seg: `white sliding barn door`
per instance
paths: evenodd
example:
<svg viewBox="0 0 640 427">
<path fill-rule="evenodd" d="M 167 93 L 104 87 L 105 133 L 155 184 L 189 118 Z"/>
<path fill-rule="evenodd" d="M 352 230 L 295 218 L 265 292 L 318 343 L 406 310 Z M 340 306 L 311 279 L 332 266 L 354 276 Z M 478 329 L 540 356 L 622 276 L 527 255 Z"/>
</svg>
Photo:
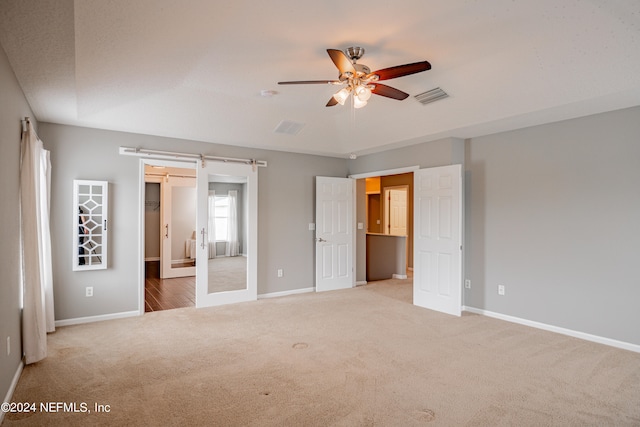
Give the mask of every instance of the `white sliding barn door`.
<svg viewBox="0 0 640 427">
<path fill-rule="evenodd" d="M 258 249 L 257 245 L 258 199 L 258 169 L 246 164 L 215 162 L 207 162 L 206 166 L 197 168 L 197 223 L 196 266 L 197 270 L 196 283 L 196 308 L 257 300 L 257 263 Z M 245 183 L 245 200 L 244 207 L 246 214 L 238 215 L 245 218 L 244 231 L 246 238 L 246 247 L 242 249 L 247 255 L 245 262 L 246 271 L 236 271 L 235 275 L 241 279 L 238 283 L 229 284 L 224 282 L 224 276 L 229 274 L 228 270 L 225 274 L 216 274 L 220 271 L 217 262 L 220 258 L 209 258 L 209 236 L 215 234 L 209 229 L 210 219 L 216 217 L 215 206 L 209 205 L 209 184 L 218 182 L 235 183 Z M 228 258 L 244 258 L 240 256 Z"/>
<path fill-rule="evenodd" d="M 316 177 L 316 291 L 324 291 L 349 288 L 354 287 L 353 258 L 354 241 L 353 180 L 348 178 Z"/>
<path fill-rule="evenodd" d="M 462 199 L 461 164 L 442 167 L 423 169 L 414 172 L 414 304 L 422 307 L 460 316 L 461 308 L 462 267 L 461 263 L 462 225 Z"/>
</svg>

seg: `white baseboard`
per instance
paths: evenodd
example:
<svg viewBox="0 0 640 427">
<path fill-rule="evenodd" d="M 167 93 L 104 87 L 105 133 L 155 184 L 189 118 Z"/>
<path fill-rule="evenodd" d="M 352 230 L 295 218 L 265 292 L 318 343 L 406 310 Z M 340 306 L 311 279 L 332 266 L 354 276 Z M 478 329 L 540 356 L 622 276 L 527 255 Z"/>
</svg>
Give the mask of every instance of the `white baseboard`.
<svg viewBox="0 0 640 427">
<path fill-rule="evenodd" d="M 277 292 L 262 294 L 258 295 L 258 299 L 262 299 L 279 297 L 291 295 L 304 293 L 313 292 L 315 291 L 315 287 L 308 287 L 310 288 L 305 288 L 292 290 L 288 291 Z"/>
<path fill-rule="evenodd" d="M 490 311 L 467 306 L 463 306 L 463 310 L 473 313 L 506 321 L 557 333 L 573 337 L 630 351 L 640 353 L 640 345 L 625 342 L 568 329 L 533 321 Z"/>
<path fill-rule="evenodd" d="M 159 257 L 147 257 L 143 260 L 146 262 L 155 261 L 159 261 L 162 259 Z"/>
<path fill-rule="evenodd" d="M 356 288 L 358 286 L 362 286 L 367 284 L 368 283 L 365 279 L 365 281 L 356 281 L 355 284 Z"/>
<path fill-rule="evenodd" d="M 399 274 L 393 274 L 392 277 L 392 279 L 407 279 L 408 277 L 407 275 Z"/>
<path fill-rule="evenodd" d="M 107 320 L 119 319 L 123 318 L 139 316 L 141 315 L 140 311 L 136 310 L 134 311 L 124 312 L 102 315 L 84 317 L 78 318 L 59 320 L 55 321 L 55 326 L 58 327 L 89 323 Z"/>
<path fill-rule="evenodd" d="M 14 393 L 16 388 L 24 366 L 24 362 L 25 361 L 21 360 L 17 368 L 9 388 L 3 402 L 11 402 Z M 0 411 L 0 425 L 2 424 L 4 417 L 5 413 L 4 411 Z"/>
</svg>

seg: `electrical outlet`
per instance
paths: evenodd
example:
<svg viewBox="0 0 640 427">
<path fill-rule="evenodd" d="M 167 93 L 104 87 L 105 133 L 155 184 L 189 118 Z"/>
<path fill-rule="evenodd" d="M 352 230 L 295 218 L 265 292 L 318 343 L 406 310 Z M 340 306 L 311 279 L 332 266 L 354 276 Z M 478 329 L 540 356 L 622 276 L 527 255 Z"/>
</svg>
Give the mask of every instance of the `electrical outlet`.
<svg viewBox="0 0 640 427">
<path fill-rule="evenodd" d="M 86 295 L 84 296 L 88 297 L 92 297 L 93 295 L 93 287 L 86 287 Z"/>
<path fill-rule="evenodd" d="M 315 223 L 309 223 L 308 227 L 309 231 L 314 231 L 315 229 Z"/>
<path fill-rule="evenodd" d="M 471 289 L 471 281 L 472 280 L 466 279 L 464 283 L 465 288 L 467 289 Z"/>
<path fill-rule="evenodd" d="M 278 269 L 277 272 L 277 277 L 283 277 L 283 269 Z"/>
<path fill-rule="evenodd" d="M 505 294 L 505 286 L 503 285 L 498 285 L 498 294 L 504 296 Z"/>
<path fill-rule="evenodd" d="M 7 356 L 9 356 L 11 351 L 10 338 L 10 336 L 7 336 Z"/>
</svg>

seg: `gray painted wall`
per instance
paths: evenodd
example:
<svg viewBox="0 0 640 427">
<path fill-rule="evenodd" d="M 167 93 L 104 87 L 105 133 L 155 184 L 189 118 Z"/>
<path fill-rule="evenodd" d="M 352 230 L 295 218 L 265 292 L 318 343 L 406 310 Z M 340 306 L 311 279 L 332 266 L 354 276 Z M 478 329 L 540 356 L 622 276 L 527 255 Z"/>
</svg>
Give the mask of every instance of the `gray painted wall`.
<svg viewBox="0 0 640 427">
<path fill-rule="evenodd" d="M 56 307 L 56 320 L 61 320 L 138 310 L 138 253 L 137 240 L 139 233 L 137 219 L 139 204 L 139 158 L 118 155 L 118 146 L 127 146 L 265 160 L 269 167 L 259 169 L 258 274 L 258 294 L 263 294 L 312 287 L 314 283 L 314 234 L 307 225 L 315 220 L 315 175 L 347 177 L 346 159 L 242 148 L 190 141 L 53 124 L 42 123 L 40 133 L 45 145 L 52 153 L 52 240 L 54 254 L 53 267 Z M 109 266 L 108 270 L 73 272 L 71 266 L 72 221 L 70 215 L 73 179 L 109 180 L 110 184 L 110 219 Z M 94 286 L 93 298 L 85 298 L 85 286 Z M 279 268 L 284 269 L 284 277 L 278 278 L 276 273 Z"/>
<path fill-rule="evenodd" d="M 640 311 L 636 308 L 640 297 L 640 279 L 635 268 L 638 256 L 637 243 L 640 237 L 640 107 L 628 109 L 471 139 L 464 142 L 464 162 L 459 161 L 461 153 L 459 140 L 441 140 L 362 157 L 349 162 L 351 174 L 416 165 L 430 167 L 462 162 L 465 166 L 464 234 L 465 240 L 463 255 L 465 278 L 472 280 L 472 289 L 464 291 L 464 305 L 633 344 L 640 345 Z M 497 284 L 506 285 L 505 296 L 497 296 Z"/>
<path fill-rule="evenodd" d="M 628 109 L 473 139 L 466 145 L 466 277 L 472 280 L 472 288 L 465 293 L 465 305 L 640 345 L 640 276 L 637 271 L 640 236 L 640 107 Z M 506 285 L 505 296 L 497 296 L 497 284 Z"/>
<path fill-rule="evenodd" d="M 21 119 L 34 116 L 9 64 L 4 49 L 0 47 L 0 174 L 0 270 L 1 274 L 0 285 L 0 400 L 5 398 L 22 357 L 21 332 L 21 292 L 20 265 L 19 176 L 21 128 Z M 11 347 L 11 354 L 7 355 L 7 337 L 10 337 Z M 34 127 L 38 126 L 34 119 Z"/>
</svg>

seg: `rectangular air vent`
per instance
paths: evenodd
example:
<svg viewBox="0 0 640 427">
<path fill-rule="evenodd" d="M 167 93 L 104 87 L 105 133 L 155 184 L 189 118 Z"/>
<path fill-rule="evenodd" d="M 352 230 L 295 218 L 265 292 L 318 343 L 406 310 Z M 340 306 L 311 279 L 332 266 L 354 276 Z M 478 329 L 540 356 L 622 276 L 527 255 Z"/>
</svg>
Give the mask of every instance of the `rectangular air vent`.
<svg viewBox="0 0 640 427">
<path fill-rule="evenodd" d="M 448 97 L 448 94 L 438 87 L 434 89 L 428 91 L 414 96 L 421 104 L 425 105 L 447 97 Z"/>
<path fill-rule="evenodd" d="M 275 133 L 280 133 L 284 134 L 295 135 L 299 133 L 302 128 L 303 128 L 304 124 L 287 120 L 282 120 L 274 130 Z"/>
</svg>

